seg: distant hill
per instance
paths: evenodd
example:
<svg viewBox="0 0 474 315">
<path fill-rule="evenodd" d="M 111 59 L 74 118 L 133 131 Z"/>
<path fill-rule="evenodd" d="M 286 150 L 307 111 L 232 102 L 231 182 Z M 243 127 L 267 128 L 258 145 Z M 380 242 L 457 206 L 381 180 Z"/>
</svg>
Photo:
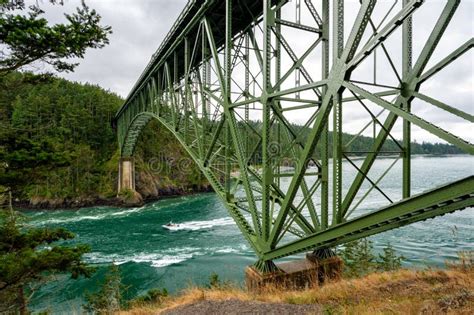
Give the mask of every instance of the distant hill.
<svg viewBox="0 0 474 315">
<path fill-rule="evenodd" d="M 449 144 L 424 142 L 420 143 L 412 142 L 411 145 L 412 154 L 442 155 L 459 154 L 464 154 L 464 152 L 458 148 Z M 361 136 L 355 137 L 355 139 L 353 134 L 343 133 L 342 142 L 345 152 L 350 152 L 354 155 L 365 155 L 371 148 L 374 141 L 373 137 Z M 381 150 L 384 154 L 396 155 L 401 151 L 399 146 L 388 136 Z M 293 124 L 292 127 L 294 131 L 302 139 L 303 143 L 311 130 L 302 126 Z M 331 130 L 328 133 L 328 149 L 329 157 L 332 157 L 333 136 Z M 288 136 L 284 135 L 280 135 L 280 147 L 285 148 L 289 146 Z M 277 127 L 274 125 L 271 133 L 272 137 L 272 141 L 277 141 Z M 261 122 L 252 122 L 252 128 L 256 130 L 261 130 Z M 318 143 L 315 155 L 318 156 L 321 149 L 321 143 Z M 252 143 L 257 143 L 258 139 L 254 134 L 254 136 L 250 135 Z M 397 140 L 400 146 L 404 145 L 401 140 Z M 290 157 L 290 153 L 286 154 Z"/>
</svg>

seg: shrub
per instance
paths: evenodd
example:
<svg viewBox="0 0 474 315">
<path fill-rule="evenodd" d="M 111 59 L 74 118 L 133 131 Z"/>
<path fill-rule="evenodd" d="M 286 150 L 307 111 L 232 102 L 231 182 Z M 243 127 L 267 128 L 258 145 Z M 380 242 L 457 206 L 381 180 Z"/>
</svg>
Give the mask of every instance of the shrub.
<svg viewBox="0 0 474 315">
<path fill-rule="evenodd" d="M 399 269 L 403 260 L 405 257 L 397 255 L 394 249 L 390 243 L 385 247 L 383 248 L 383 252 L 376 257 L 373 253 L 373 242 L 366 238 L 347 243 L 341 252 L 340 255 L 344 262 L 344 273 L 346 277 L 359 277 L 375 271 L 390 271 Z"/>
<path fill-rule="evenodd" d="M 89 247 L 85 245 L 68 246 L 56 244 L 59 241 L 70 240 L 74 238 L 74 234 L 62 228 L 31 228 L 22 223 L 23 218 L 11 209 L 7 212 L 0 211 L 0 313 L 15 313 L 26 314 L 29 300 L 37 289 L 46 282 L 51 280 L 53 275 L 63 273 L 69 273 L 74 280 L 81 276 L 89 277 L 95 269 L 82 262 L 83 254 L 89 252 Z"/>
<path fill-rule="evenodd" d="M 406 257 L 402 256 L 398 256 L 395 251 L 393 247 L 389 242 L 386 247 L 383 248 L 383 253 L 378 256 L 379 260 L 377 262 L 377 267 L 379 270 L 386 271 L 390 271 L 400 269 L 402 261 Z"/>
<path fill-rule="evenodd" d="M 372 252 L 373 248 L 372 240 L 365 239 L 361 239 L 346 244 L 341 254 L 341 257 L 344 261 L 345 265 L 344 272 L 346 276 L 351 277 L 359 277 L 373 271 L 376 264 L 375 257 Z"/>
<path fill-rule="evenodd" d="M 144 295 L 139 296 L 130 301 L 130 305 L 139 305 L 144 303 L 148 303 L 161 304 L 166 297 L 168 297 L 168 292 L 166 288 L 162 288 L 164 289 L 152 289 L 148 290 L 146 294 Z"/>
<path fill-rule="evenodd" d="M 221 286 L 222 284 L 217 273 L 214 272 L 213 271 L 209 277 L 209 284 L 206 286 L 209 288 L 217 288 Z"/>
<path fill-rule="evenodd" d="M 103 283 L 98 291 L 94 293 L 86 293 L 86 299 L 87 303 L 84 307 L 85 311 L 93 313 L 104 314 L 113 314 L 121 310 L 121 308 L 125 306 L 125 302 L 123 295 L 124 286 L 121 281 L 121 275 L 119 267 L 113 263 L 109 268 Z"/>
</svg>

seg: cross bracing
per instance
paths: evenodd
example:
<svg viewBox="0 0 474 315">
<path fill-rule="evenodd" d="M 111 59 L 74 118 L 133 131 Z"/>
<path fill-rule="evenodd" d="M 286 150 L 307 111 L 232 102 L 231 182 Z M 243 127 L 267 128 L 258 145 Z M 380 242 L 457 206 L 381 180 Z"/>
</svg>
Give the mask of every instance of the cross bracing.
<svg viewBox="0 0 474 315">
<path fill-rule="evenodd" d="M 427 37 L 421 43 L 421 52 L 415 56 L 413 52 L 413 21 L 421 16 L 414 14 L 431 3 L 420 0 L 384 1 L 367 0 L 352 6 L 348 15 L 346 1 L 338 0 L 253 1 L 241 0 L 211 1 L 197 0 L 189 2 L 135 85 L 115 118 L 122 157 L 132 156 L 139 134 L 151 119 L 156 119 L 178 139 L 212 185 L 259 259 L 257 266 L 263 270 L 272 270 L 274 259 L 306 251 L 329 248 L 356 239 L 472 206 L 474 202 L 474 180 L 472 176 L 413 196 L 411 186 L 411 132 L 414 127 L 434 135 L 470 154 L 474 153 L 474 145 L 445 127 L 440 127 L 413 109 L 412 105 L 418 101 L 469 124 L 473 123 L 473 116 L 460 107 L 426 94 L 422 85 L 435 79 L 448 66 L 470 51 L 474 42 L 471 37 L 435 63 L 432 57 L 459 7 L 460 1 L 446 1 Z M 401 162 L 401 192 L 395 196 L 383 188 L 383 180 Z M 347 142 L 342 129 L 351 123 L 351 117 L 343 113 L 354 110 L 368 122 Z M 351 151 L 351 143 L 359 136 L 369 134 L 374 138 L 368 151 Z M 380 175 L 370 172 L 377 160 L 388 154 L 398 156 Z M 386 203 L 367 211 L 360 211 L 368 197 L 377 193 Z M 351 167 L 357 175 L 344 178 L 343 165 Z M 384 146 L 390 139 L 396 148 L 388 152 Z M 394 134 L 399 124 L 401 136 Z"/>
</svg>

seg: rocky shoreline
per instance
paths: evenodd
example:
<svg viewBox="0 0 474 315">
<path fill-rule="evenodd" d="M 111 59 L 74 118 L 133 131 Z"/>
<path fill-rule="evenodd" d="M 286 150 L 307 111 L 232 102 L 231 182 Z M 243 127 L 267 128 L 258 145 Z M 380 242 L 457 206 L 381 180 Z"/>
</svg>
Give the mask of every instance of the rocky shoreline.
<svg viewBox="0 0 474 315">
<path fill-rule="evenodd" d="M 198 187 L 176 188 L 172 187 L 157 189 L 157 194 L 144 194 L 138 190 L 139 197 L 128 200 L 122 197 L 114 197 L 108 198 L 101 196 L 89 196 L 70 198 L 57 198 L 35 197 L 28 200 L 13 200 L 13 207 L 26 210 L 61 210 L 75 209 L 87 207 L 103 206 L 124 207 L 131 207 L 140 206 L 147 203 L 169 198 L 173 198 L 182 196 L 208 192 L 213 192 L 213 188 L 210 185 L 206 186 Z"/>
</svg>

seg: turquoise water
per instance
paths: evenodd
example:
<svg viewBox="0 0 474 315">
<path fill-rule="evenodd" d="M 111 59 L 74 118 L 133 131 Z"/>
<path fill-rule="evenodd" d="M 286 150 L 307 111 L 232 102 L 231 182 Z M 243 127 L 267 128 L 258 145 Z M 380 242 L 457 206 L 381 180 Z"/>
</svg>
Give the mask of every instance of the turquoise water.
<svg viewBox="0 0 474 315">
<path fill-rule="evenodd" d="M 103 277 L 106 265 L 112 263 L 119 264 L 128 295 L 133 296 L 144 293 L 151 288 L 166 288 L 173 293 L 190 285 L 205 285 L 211 273 L 216 272 L 221 279 L 242 282 L 244 267 L 256 261 L 254 255 L 216 195 L 209 193 L 164 200 L 148 204 L 142 207 L 128 209 L 107 207 L 98 207 L 64 211 L 27 211 L 32 226 L 65 227 L 76 234 L 75 242 L 89 244 L 93 251 L 84 258 L 90 263 L 98 266 L 98 272 L 90 279 L 71 280 L 64 276 L 60 276 L 37 292 L 32 301 L 35 310 L 48 309 L 56 313 L 68 313 L 81 307 L 84 291 L 94 291 Z M 406 257 L 405 266 L 443 266 L 446 260 L 455 259 L 459 250 L 474 250 L 474 209 L 468 209 L 437 218 L 418 223 L 371 237 L 377 251 L 390 242 L 400 254 Z M 454 157 L 418 157 L 413 159 L 413 193 L 422 191 L 450 181 L 474 174 L 474 157 L 458 156 Z M 400 161 L 380 184 L 394 200 L 399 198 L 401 166 Z M 357 211 L 362 212 L 386 203 L 381 195 L 374 191 L 367 200 L 367 205 Z M 377 162 L 374 167 L 374 177 L 392 163 L 394 159 L 388 158 Z M 176 231 L 170 231 L 161 227 L 170 221 L 181 224 L 182 228 Z M 350 165 L 344 164 L 344 178 L 350 178 L 355 174 Z"/>
</svg>

